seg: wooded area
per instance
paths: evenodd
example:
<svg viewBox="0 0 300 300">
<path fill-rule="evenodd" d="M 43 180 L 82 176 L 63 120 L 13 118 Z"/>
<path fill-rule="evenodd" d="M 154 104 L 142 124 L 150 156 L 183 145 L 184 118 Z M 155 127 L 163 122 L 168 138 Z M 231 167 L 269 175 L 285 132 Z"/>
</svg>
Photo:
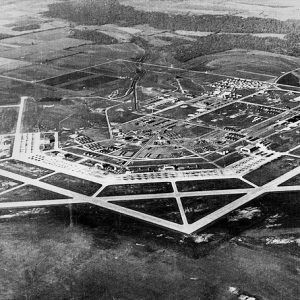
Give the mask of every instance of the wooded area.
<svg viewBox="0 0 300 300">
<path fill-rule="evenodd" d="M 161 12 L 151 12 L 139 11 L 129 6 L 122 5 L 116 0 L 88 0 L 81 2 L 75 2 L 69 1 L 50 4 L 49 9 L 48 16 L 62 18 L 81 24 L 100 25 L 111 23 L 118 24 L 124 26 L 131 26 L 139 24 L 148 24 L 156 28 L 171 30 L 209 31 L 214 32 L 258 33 L 288 33 L 292 31 L 300 30 L 300 22 L 295 20 L 282 21 L 268 18 L 247 18 L 231 15 L 196 15 L 168 14 Z"/>
</svg>

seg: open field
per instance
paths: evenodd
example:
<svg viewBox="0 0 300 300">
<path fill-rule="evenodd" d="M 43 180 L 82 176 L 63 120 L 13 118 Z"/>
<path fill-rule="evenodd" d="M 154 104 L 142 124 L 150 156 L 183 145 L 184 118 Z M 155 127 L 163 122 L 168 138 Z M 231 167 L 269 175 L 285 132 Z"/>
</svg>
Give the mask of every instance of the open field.
<svg viewBox="0 0 300 300">
<path fill-rule="evenodd" d="M 96 183 L 88 180 L 80 179 L 80 178 L 65 174 L 61 173 L 56 173 L 56 174 L 49 176 L 48 177 L 41 180 L 42 181 L 52 185 L 56 186 L 76 192 L 82 194 L 89 196 L 92 196 L 95 192 L 101 188 L 101 184 Z"/>
<path fill-rule="evenodd" d="M 214 125 L 220 127 L 232 126 L 238 129 L 244 129 L 255 125 L 282 112 L 281 110 L 277 109 L 262 107 L 254 105 L 242 103 L 234 103 L 199 117 L 195 120 L 200 120 L 205 123 L 209 125 Z"/>
<path fill-rule="evenodd" d="M 56 51 L 64 50 L 68 48 L 82 45 L 91 43 L 90 41 L 74 39 L 66 37 L 66 38 L 57 39 L 57 40 L 46 41 L 36 44 L 31 44 L 26 46 L 20 47 L 15 47 L 13 50 L 1 52 L 1 56 L 6 58 L 17 59 L 22 59 L 26 58 L 30 61 L 33 55 L 38 53 L 41 55 L 39 59 L 42 60 L 47 60 L 47 55 L 52 53 Z M 33 61 L 37 60 L 35 58 Z"/>
<path fill-rule="evenodd" d="M 277 82 L 278 84 L 282 84 L 282 85 L 294 87 L 296 91 L 299 89 L 300 85 L 300 71 L 298 68 L 298 70 L 288 73 L 281 77 Z M 299 65 L 298 66 L 299 68 Z"/>
<path fill-rule="evenodd" d="M 58 193 L 31 185 L 26 185 L 11 191 L 9 191 L 5 193 L 0 195 L 0 202 L 16 202 L 25 201 L 44 200 L 51 200 L 64 199 L 68 199 L 68 197 L 64 195 L 58 194 Z"/>
<path fill-rule="evenodd" d="M 177 223 L 182 224 L 182 220 L 180 214 L 177 203 L 175 198 L 164 198 L 162 199 L 146 199 L 142 200 L 124 201 L 111 201 L 111 203 L 130 209 L 144 213 L 173 222 Z"/>
<path fill-rule="evenodd" d="M 115 77 L 110 77 L 103 75 L 99 75 L 88 78 L 87 78 L 73 83 L 61 85 L 63 87 L 67 89 L 78 91 L 84 90 L 86 89 L 93 90 L 97 91 L 101 86 L 107 83 L 117 80 L 117 78 Z"/>
<path fill-rule="evenodd" d="M 300 165 L 300 158 L 298 158 L 287 156 L 283 156 L 279 158 L 264 165 L 258 169 L 251 172 L 244 176 L 244 178 L 257 185 L 261 186 L 271 181 L 288 172 L 292 170 Z"/>
<path fill-rule="evenodd" d="M 266 81 L 273 80 L 283 74 L 298 67 L 300 62 L 299 58 L 284 55 L 274 54 L 268 52 L 251 50 L 235 49 L 232 50 L 214 54 L 201 56 L 192 60 L 187 63 L 187 67 L 188 67 L 194 70 L 212 70 L 217 73 L 232 76 L 255 80 L 261 80 Z"/>
<path fill-rule="evenodd" d="M 171 183 L 167 182 L 160 182 L 156 183 L 148 183 L 134 184 L 114 185 L 110 185 L 104 188 L 102 192 L 97 197 L 128 195 L 154 194 L 165 193 L 172 193 L 173 189 Z"/>
<path fill-rule="evenodd" d="M 184 124 L 186 125 L 176 126 L 172 128 L 172 132 L 173 132 L 179 135 L 180 137 L 185 138 L 195 138 L 203 135 L 208 133 L 212 131 L 212 129 L 210 128 L 199 126 L 194 125 L 190 125 Z M 180 119 L 182 116 L 179 115 Z"/>
<path fill-rule="evenodd" d="M 4 134 L 15 133 L 18 115 L 18 108 L 1 108 L 0 106 L 0 134 Z"/>
<path fill-rule="evenodd" d="M 189 115 L 194 114 L 197 112 L 197 107 L 196 107 L 189 105 L 182 105 L 174 108 L 172 108 L 168 110 L 166 110 L 161 113 L 160 114 L 165 117 L 181 120 L 185 120 Z"/>
<path fill-rule="evenodd" d="M 264 246 L 257 247 L 251 243 L 247 245 L 235 242 L 239 235 L 233 235 L 233 241 L 216 242 L 213 236 L 212 242 L 196 244 L 187 239 L 148 225 L 115 215 L 103 210 L 73 205 L 74 222 L 73 227 L 69 227 L 69 209 L 58 207 L 36 213 L 36 210 L 28 211 L 29 215 L 23 216 L 21 210 L 1 211 L 2 219 L 0 223 L 1 241 L 1 253 L 0 268 L 11 270 L 9 277 L 11 281 L 7 280 L 7 272 L 1 272 L 2 294 L 8 299 L 29 295 L 33 298 L 53 296 L 57 299 L 64 298 L 86 298 L 93 299 L 109 297 L 135 299 L 195 299 L 204 298 L 233 300 L 232 294 L 228 290 L 231 285 L 257 297 L 279 300 L 282 294 L 289 300 L 297 300 L 299 288 L 299 279 L 297 275 L 298 259 L 297 255 L 288 255 L 282 251 L 272 252 Z M 26 274 L 31 274 L 35 283 L 28 283 Z M 62 277 L 65 285 L 59 285 Z M 52 281 L 45 285 L 51 275 Z M 69 270 L 77 270 L 76 274 Z M 12 218 L 5 219 L 5 215 Z"/>
<path fill-rule="evenodd" d="M 239 153 L 239 152 L 235 152 L 233 153 L 221 158 L 221 159 L 215 161 L 216 164 L 224 168 L 242 159 L 244 156 Z"/>
<path fill-rule="evenodd" d="M 65 130 L 73 132 L 81 128 L 82 134 L 91 134 L 95 140 L 104 139 L 109 137 L 107 120 L 104 112 L 99 112 L 101 113 L 91 111 L 83 102 L 67 101 L 50 102 L 50 104 L 46 105 L 42 102 L 27 101 L 24 111 L 22 123 L 22 132 L 33 132 L 38 130 L 49 131 L 59 131 L 60 135 Z"/>
<path fill-rule="evenodd" d="M 1 98 L 0 102 L 2 105 L 6 104 L 14 104 L 19 102 L 21 96 L 27 96 L 32 97 L 36 100 L 40 100 L 44 98 L 60 98 L 68 95 L 72 95 L 72 92 L 64 90 L 64 91 L 56 89 L 55 90 L 45 86 L 32 84 L 32 83 L 18 81 L 7 78 L 0 77 L 0 92 Z"/>
<path fill-rule="evenodd" d="M 30 81 L 42 80 L 51 77 L 58 76 L 62 74 L 70 72 L 69 71 L 69 70 L 53 67 L 55 66 L 40 65 L 34 64 L 32 65 L 19 68 L 18 68 L 12 71 L 2 73 L 2 75 L 14 78 Z"/>
<path fill-rule="evenodd" d="M 193 223 L 197 221 L 207 215 L 228 204 L 243 196 L 243 194 L 232 195 L 228 195 L 224 195 L 206 196 L 184 197 L 181 198 L 184 210 L 187 217 L 188 223 Z"/>
<path fill-rule="evenodd" d="M 247 98 L 246 101 L 252 103 L 256 103 L 262 105 L 271 106 L 284 109 L 289 108 L 293 108 L 299 106 L 300 102 L 300 93 L 274 90 L 269 90 L 262 93 L 262 94 Z"/>
<path fill-rule="evenodd" d="M 284 152 L 295 147 L 299 145 L 300 139 L 300 133 L 298 129 L 299 128 L 295 128 L 290 130 L 277 133 L 269 137 L 267 140 L 271 142 L 270 147 L 269 145 L 270 149 L 280 152 Z"/>
<path fill-rule="evenodd" d="M 197 0 L 177 1 L 175 2 L 170 0 L 166 1 L 162 1 L 156 0 L 149 2 L 146 0 L 121 0 L 120 2 L 126 5 L 130 5 L 138 9 L 149 11 L 162 11 L 175 14 L 180 13 L 185 14 L 189 13 L 196 14 L 210 14 L 214 15 L 233 14 L 245 17 L 266 17 L 280 19 L 284 20 L 289 19 L 299 19 L 298 9 L 300 9 L 299 4 L 296 0 L 287 0 L 289 1 L 281 0 L 272 0 L 254 1 L 248 0 L 243 2 L 238 0 L 230 1 L 224 1 L 226 0 L 218 1 Z"/>
<path fill-rule="evenodd" d="M 53 171 L 31 164 L 26 163 L 18 160 L 10 159 L 12 160 L 8 160 L 2 161 L 0 163 L 0 169 L 4 169 L 4 170 L 34 179 L 53 173 Z"/>
<path fill-rule="evenodd" d="M 245 182 L 239 179 L 233 178 L 229 178 L 231 179 L 216 179 L 204 180 L 182 181 L 177 181 L 176 183 L 178 190 L 178 191 L 182 192 L 201 191 L 220 190 L 233 189 L 240 189 L 249 188 L 253 187 L 251 186 Z"/>
<path fill-rule="evenodd" d="M 94 74 L 84 72 L 82 71 L 74 71 L 76 72 L 64 74 L 59 76 L 49 76 L 52 77 L 43 81 L 41 82 L 46 85 L 53 86 L 65 84 L 82 78 L 91 76 Z"/>
<path fill-rule="evenodd" d="M 18 181 L 17 181 L 7 177 L 1 176 L 0 177 L 0 193 L 4 192 L 5 191 L 15 187 L 23 183 Z"/>
<path fill-rule="evenodd" d="M 108 116 L 111 123 L 123 123 L 131 121 L 141 117 L 143 115 L 138 114 L 137 112 L 133 112 L 130 104 L 128 105 L 129 104 L 122 105 L 121 103 L 121 105 L 113 107 L 107 111 L 108 115 Z"/>
<path fill-rule="evenodd" d="M 2 57 L 0 57 L 0 71 L 1 73 L 7 71 L 13 70 L 22 67 L 30 65 L 30 63 L 28 62 L 23 61 L 19 60 L 6 58 Z"/>
<path fill-rule="evenodd" d="M 298 175 L 281 184 L 279 185 L 282 186 L 293 186 L 300 185 L 300 175 Z"/>
</svg>

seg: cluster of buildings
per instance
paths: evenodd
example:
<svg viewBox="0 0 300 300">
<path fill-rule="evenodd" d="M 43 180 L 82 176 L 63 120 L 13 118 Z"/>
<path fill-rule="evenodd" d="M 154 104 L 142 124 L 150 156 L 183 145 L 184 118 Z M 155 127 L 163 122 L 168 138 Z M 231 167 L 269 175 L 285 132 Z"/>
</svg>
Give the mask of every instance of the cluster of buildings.
<svg viewBox="0 0 300 300">
<path fill-rule="evenodd" d="M 151 100 L 147 103 L 147 108 L 150 109 L 154 109 L 159 107 L 163 105 L 169 104 L 173 104 L 177 102 L 179 100 L 176 97 L 169 94 L 163 94 L 165 95 L 158 96 Z"/>
<path fill-rule="evenodd" d="M 226 91 L 229 92 L 235 90 L 252 90 L 250 89 L 258 90 L 265 89 L 271 86 L 270 85 L 270 84 L 263 82 L 254 80 L 235 78 L 227 78 L 227 79 L 213 83 L 210 86 L 216 89 L 215 90 L 216 95 L 220 95 L 226 92 Z"/>
<path fill-rule="evenodd" d="M 29 154 L 34 153 L 38 153 L 41 151 L 45 151 L 54 149 L 56 145 L 57 141 L 57 137 L 55 137 L 56 133 L 48 133 L 34 132 L 32 133 L 25 133 L 21 135 L 20 140 L 21 138 L 20 145 L 20 153 Z"/>
</svg>

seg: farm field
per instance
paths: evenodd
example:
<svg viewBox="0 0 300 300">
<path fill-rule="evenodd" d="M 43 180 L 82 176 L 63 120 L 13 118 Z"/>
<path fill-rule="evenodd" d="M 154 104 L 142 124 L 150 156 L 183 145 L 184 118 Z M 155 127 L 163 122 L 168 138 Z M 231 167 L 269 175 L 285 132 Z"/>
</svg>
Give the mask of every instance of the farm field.
<svg viewBox="0 0 300 300">
<path fill-rule="evenodd" d="M 46 79 L 51 77 L 55 77 L 69 72 L 69 70 L 54 67 L 45 65 L 32 64 L 34 65 L 31 65 L 15 69 L 15 70 L 8 71 L 1 73 L 2 75 L 7 76 L 13 78 L 25 80 L 30 81 L 37 81 Z"/>
<path fill-rule="evenodd" d="M 40 100 L 46 98 L 59 98 L 70 95 L 75 94 L 70 91 L 64 91 L 57 89 L 52 89 L 48 87 L 41 85 L 36 85 L 32 83 L 15 80 L 8 78 L 4 78 L 0 76 L 0 92 L 1 98 L 0 102 L 3 106 L 3 104 L 12 104 L 19 103 L 20 97 L 25 95 L 31 97 L 32 97 L 36 100 Z"/>
</svg>

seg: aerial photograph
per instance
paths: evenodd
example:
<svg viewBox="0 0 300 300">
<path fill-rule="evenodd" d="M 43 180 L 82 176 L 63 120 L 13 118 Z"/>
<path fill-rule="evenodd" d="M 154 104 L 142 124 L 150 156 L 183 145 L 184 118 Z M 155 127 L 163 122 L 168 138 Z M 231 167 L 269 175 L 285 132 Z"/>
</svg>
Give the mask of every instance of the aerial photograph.
<svg viewBox="0 0 300 300">
<path fill-rule="evenodd" d="M 300 300 L 300 0 L 0 0 L 0 300 L 267 300 Z"/>
</svg>

